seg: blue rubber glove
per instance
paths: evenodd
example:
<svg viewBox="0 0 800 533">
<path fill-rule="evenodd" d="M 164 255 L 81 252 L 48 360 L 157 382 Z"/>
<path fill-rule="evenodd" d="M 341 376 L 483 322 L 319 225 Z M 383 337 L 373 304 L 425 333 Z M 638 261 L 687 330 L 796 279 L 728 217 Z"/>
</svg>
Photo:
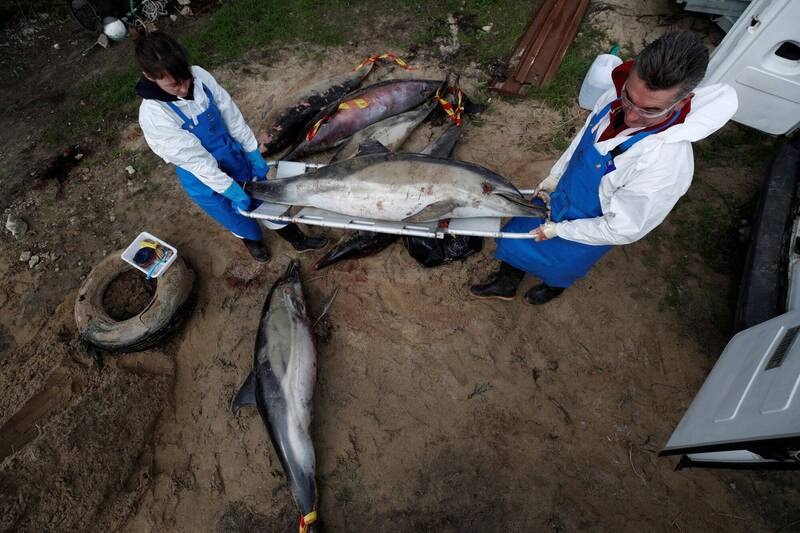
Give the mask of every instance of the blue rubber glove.
<svg viewBox="0 0 800 533">
<path fill-rule="evenodd" d="M 237 182 L 233 181 L 231 185 L 221 194 L 230 200 L 233 207 L 240 211 L 250 211 L 251 200 Z"/>
<path fill-rule="evenodd" d="M 269 168 L 258 149 L 255 150 L 246 153 L 247 159 L 251 164 L 254 178 L 257 178 L 253 181 L 265 181 Z"/>
</svg>

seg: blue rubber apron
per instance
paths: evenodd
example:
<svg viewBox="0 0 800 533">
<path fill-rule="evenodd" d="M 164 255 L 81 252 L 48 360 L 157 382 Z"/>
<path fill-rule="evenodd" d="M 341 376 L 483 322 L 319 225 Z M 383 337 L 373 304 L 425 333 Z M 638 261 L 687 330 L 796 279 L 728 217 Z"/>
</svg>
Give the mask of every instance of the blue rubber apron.
<svg viewBox="0 0 800 533">
<path fill-rule="evenodd" d="M 656 130 L 637 133 L 604 156 L 595 147 L 595 127 L 609 112 L 613 104 L 609 103 L 591 119 L 556 189 L 551 195 L 551 220 L 555 222 L 601 217 L 603 213 L 600 202 L 599 187 L 603 176 L 615 169 L 613 158 L 648 136 L 661 131 L 672 125 L 680 114 L 676 111 L 668 122 Z M 496 258 L 524 271 L 531 273 L 549 286 L 566 288 L 585 275 L 600 258 L 611 249 L 611 245 L 589 245 L 557 237 L 539 242 L 523 239 L 498 239 Z M 516 233 L 527 233 L 542 224 L 545 220 L 519 217 L 510 220 L 502 231 Z"/>
<path fill-rule="evenodd" d="M 252 167 L 241 144 L 232 138 L 222 117 L 210 90 L 204 85 L 203 89 L 209 100 L 208 108 L 197 117 L 197 123 L 190 119 L 172 102 L 166 103 L 183 121 L 182 128 L 196 136 L 204 147 L 216 160 L 221 170 L 241 185 L 253 176 Z M 231 204 L 229 199 L 215 192 L 190 172 L 180 167 L 175 167 L 179 180 L 187 194 L 211 217 L 237 236 L 253 240 L 262 240 L 262 233 L 256 220 L 242 216 Z"/>
</svg>

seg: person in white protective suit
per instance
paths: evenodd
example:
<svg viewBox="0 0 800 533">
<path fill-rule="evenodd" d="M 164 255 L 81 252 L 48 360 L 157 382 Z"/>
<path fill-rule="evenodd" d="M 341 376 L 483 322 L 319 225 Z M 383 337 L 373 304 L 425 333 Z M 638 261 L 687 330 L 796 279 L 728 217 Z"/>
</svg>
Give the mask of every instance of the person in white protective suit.
<svg viewBox="0 0 800 533">
<path fill-rule="evenodd" d="M 498 271 L 485 283 L 471 286 L 470 291 L 476 297 L 512 300 L 526 271 L 542 281 L 526 292 L 525 301 L 531 304 L 543 304 L 556 297 L 580 278 L 614 245 L 625 245 L 641 239 L 661 223 L 690 186 L 694 169 L 692 142 L 706 138 L 727 123 L 737 110 L 738 102 L 734 89 L 726 84 L 699 85 L 705 74 L 708 63 L 708 53 L 699 37 L 692 32 L 682 31 L 665 35 L 648 45 L 636 58 L 617 67 L 612 74 L 614 88 L 600 98 L 582 128 L 539 186 L 536 201 L 550 204 L 550 219 L 514 218 L 504 228 L 505 232 L 534 234 L 534 239 L 499 239 L 496 254 L 501 263 Z"/>
<path fill-rule="evenodd" d="M 242 187 L 246 181 L 266 179 L 268 167 L 258 149 L 256 138 L 230 96 L 207 71 L 197 66 L 190 66 L 186 52 L 177 41 L 163 32 L 155 31 L 140 37 L 136 45 L 136 58 L 143 76 L 135 87 L 142 100 L 139 111 L 139 121 L 146 141 L 152 150 L 165 161 L 175 165 L 179 181 L 191 199 L 210 216 L 242 240 L 254 259 L 264 262 L 270 259 L 259 225 L 254 219 L 243 216 L 239 211 L 248 211 L 259 204 L 246 195 Z M 325 238 L 305 236 L 294 224 L 264 222 L 263 226 L 274 230 L 298 251 L 323 248 L 327 243 Z"/>
</svg>

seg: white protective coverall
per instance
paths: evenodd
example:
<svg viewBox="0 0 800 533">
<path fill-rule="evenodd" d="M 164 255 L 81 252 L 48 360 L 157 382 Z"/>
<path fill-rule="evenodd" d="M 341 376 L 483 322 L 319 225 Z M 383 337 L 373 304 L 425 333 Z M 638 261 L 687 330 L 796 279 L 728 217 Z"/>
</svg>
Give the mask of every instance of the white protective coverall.
<svg viewBox="0 0 800 533">
<path fill-rule="evenodd" d="M 155 153 L 167 162 L 187 170 L 215 192 L 221 194 L 233 183 L 232 179 L 220 169 L 215 159 L 202 145 L 195 135 L 181 128 L 182 120 L 165 103 L 154 99 L 143 99 L 139 111 L 139 120 L 146 142 Z M 174 104 L 189 117 L 194 120 L 208 108 L 209 102 L 203 89 L 203 85 L 210 89 L 232 138 L 239 142 L 247 153 L 259 148 L 253 132 L 247 124 L 239 109 L 228 94 L 207 71 L 197 66 L 192 66 L 191 71 L 194 77 L 193 100 L 179 98 Z"/>
<path fill-rule="evenodd" d="M 649 136 L 613 159 L 616 169 L 603 176 L 598 190 L 603 216 L 599 217 L 559 222 L 555 224 L 558 237 L 568 240 L 588 244 L 624 245 L 639 240 L 661 223 L 689 188 L 693 177 L 694 163 L 691 143 L 706 138 L 727 123 L 737 110 L 738 102 L 735 90 L 727 84 L 714 84 L 695 88 L 690 111 L 683 123 L 674 125 L 663 131 Z M 542 190 L 553 192 L 566 168 L 589 122 L 590 115 L 583 127 L 576 135 L 569 147 L 552 167 L 550 174 L 538 187 Z M 599 153 L 606 154 L 636 133 L 639 129 L 628 129 L 610 139 L 594 144 Z M 599 99 L 594 108 L 593 115 L 617 98 L 616 89 L 611 89 Z M 607 116 L 598 123 L 594 133 L 596 141 L 608 125 L 610 120 Z"/>
</svg>

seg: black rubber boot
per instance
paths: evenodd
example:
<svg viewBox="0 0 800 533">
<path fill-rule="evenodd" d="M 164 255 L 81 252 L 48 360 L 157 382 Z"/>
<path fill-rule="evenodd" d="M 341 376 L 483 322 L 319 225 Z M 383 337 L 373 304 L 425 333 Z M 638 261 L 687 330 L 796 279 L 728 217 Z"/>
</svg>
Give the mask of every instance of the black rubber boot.
<svg viewBox="0 0 800 533">
<path fill-rule="evenodd" d="M 516 268 L 505 262 L 501 262 L 499 270 L 485 283 L 471 286 L 470 293 L 474 296 L 480 298 L 494 298 L 504 300 L 512 300 L 516 293 L 517 287 L 524 277 L 525 272 Z"/>
<path fill-rule="evenodd" d="M 328 243 L 327 238 L 321 237 L 314 237 L 305 235 L 294 223 L 290 223 L 280 229 L 276 230 L 276 233 L 291 244 L 295 249 L 300 252 L 312 250 L 317 250 L 325 247 Z"/>
<path fill-rule="evenodd" d="M 262 241 L 257 241 L 244 238 L 242 240 L 247 249 L 253 258 L 254 259 L 259 262 L 266 262 L 270 261 L 270 256 L 269 252 L 267 248 Z"/>
<path fill-rule="evenodd" d="M 525 301 L 530 304 L 535 305 L 541 305 L 546 303 L 557 297 L 564 292 L 564 288 L 550 286 L 544 283 L 541 283 L 528 290 L 525 295 Z"/>
</svg>

